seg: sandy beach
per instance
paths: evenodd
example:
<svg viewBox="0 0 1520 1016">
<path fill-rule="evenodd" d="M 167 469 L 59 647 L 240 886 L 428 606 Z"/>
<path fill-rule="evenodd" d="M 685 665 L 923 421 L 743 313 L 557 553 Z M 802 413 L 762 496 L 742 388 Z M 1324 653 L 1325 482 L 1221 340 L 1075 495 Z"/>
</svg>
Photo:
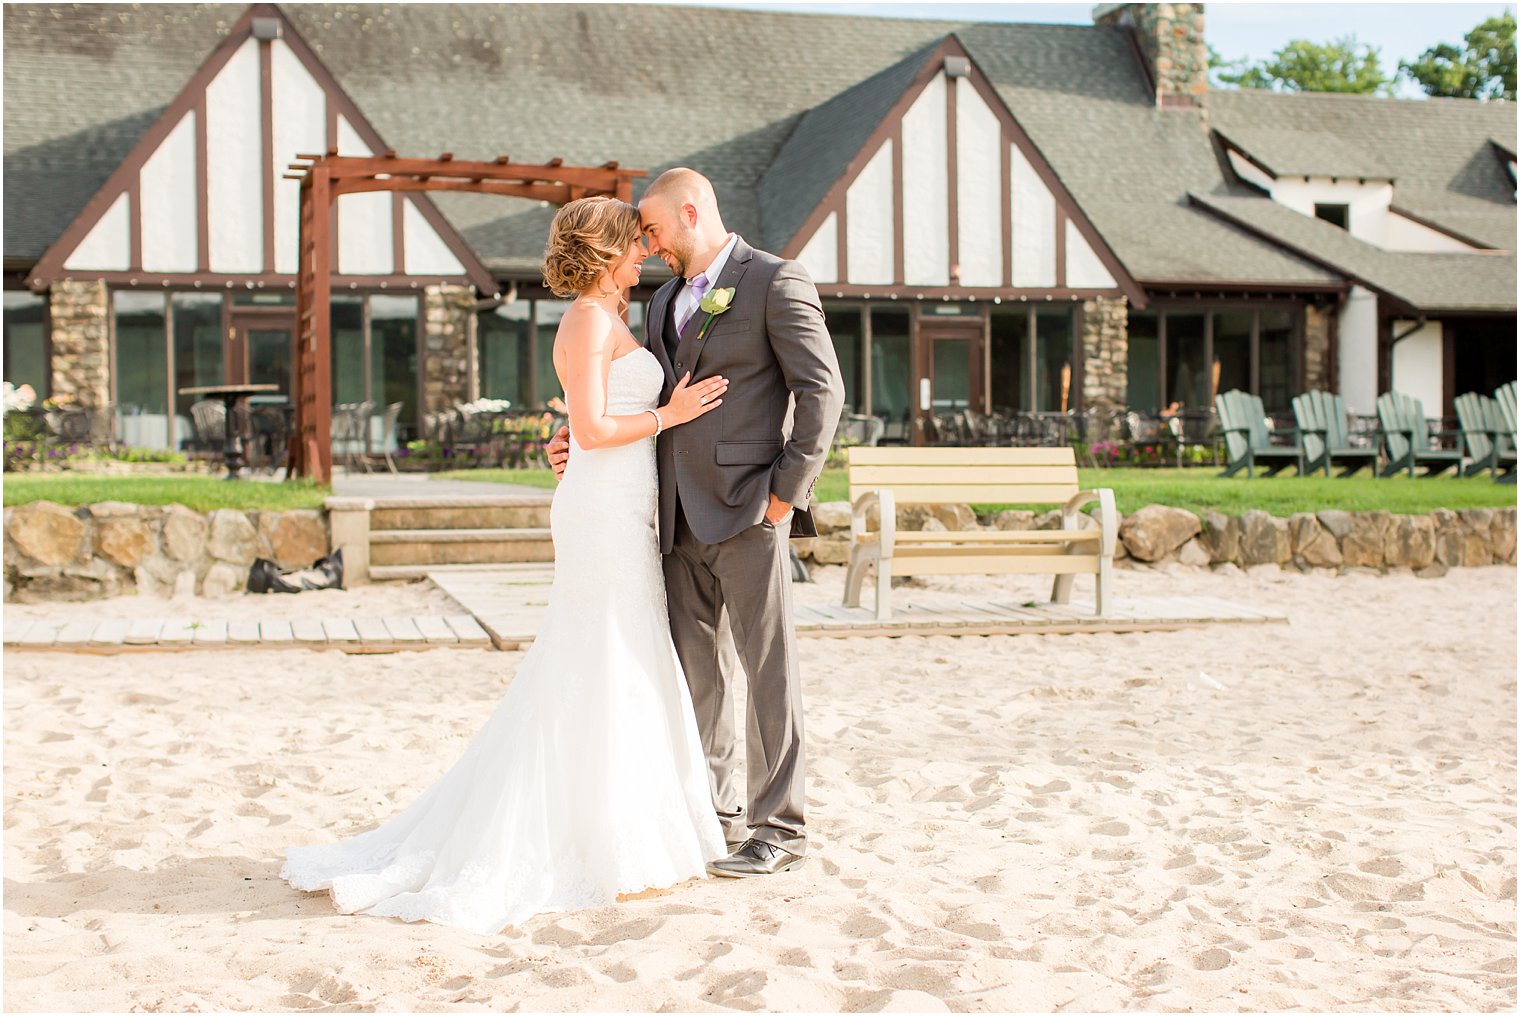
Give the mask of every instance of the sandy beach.
<svg viewBox="0 0 1520 1016">
<path fill-rule="evenodd" d="M 1504 1010 L 1516 1006 L 1516 570 L 1507 567 L 1456 569 L 1440 577 L 1121 569 L 1118 596 L 1207 595 L 1284 611 L 1291 622 L 1154 633 L 803 640 L 812 854 L 801 870 L 764 880 L 698 880 L 592 911 L 540 917 L 496 936 L 334 913 L 326 895 L 295 893 L 278 878 L 282 848 L 366 829 L 408 803 L 456 759 L 510 681 L 522 654 L 444 649 L 386 655 L 236 650 L 101 656 L 5 652 L 5 1007 L 12 1010 L 1098 1010 Z M 449 609 L 442 593 L 417 586 L 322 594 L 321 614 Z M 6 619 L 81 611 L 163 613 L 163 600 L 4 608 Z M 1044 595 L 1046 581 L 977 578 L 967 592 Z M 802 597 L 837 598 L 843 569 L 827 568 Z M 264 597 L 259 609 L 305 610 L 312 597 Z M 239 599 L 206 610 L 248 609 Z"/>
</svg>

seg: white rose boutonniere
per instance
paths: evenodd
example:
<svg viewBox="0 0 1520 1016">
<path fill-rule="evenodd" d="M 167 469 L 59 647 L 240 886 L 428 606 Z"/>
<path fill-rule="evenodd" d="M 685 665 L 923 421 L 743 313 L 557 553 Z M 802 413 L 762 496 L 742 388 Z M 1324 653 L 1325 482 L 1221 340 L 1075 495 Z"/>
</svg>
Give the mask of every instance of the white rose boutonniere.
<svg viewBox="0 0 1520 1016">
<path fill-rule="evenodd" d="M 708 314 L 697 336 L 698 341 L 704 338 L 715 317 L 725 312 L 730 308 L 735 292 L 735 287 L 728 287 L 714 290 L 703 297 L 699 303 L 699 309 Z"/>
</svg>

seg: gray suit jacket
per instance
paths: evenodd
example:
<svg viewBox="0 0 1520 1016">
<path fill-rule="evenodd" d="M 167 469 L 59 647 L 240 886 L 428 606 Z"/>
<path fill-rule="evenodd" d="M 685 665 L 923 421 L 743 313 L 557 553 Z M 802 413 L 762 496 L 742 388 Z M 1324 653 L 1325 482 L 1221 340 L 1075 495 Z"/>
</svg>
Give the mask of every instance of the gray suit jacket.
<svg viewBox="0 0 1520 1016">
<path fill-rule="evenodd" d="M 672 362 L 666 346 L 666 330 L 673 327 L 671 303 L 685 280 L 673 278 L 656 293 L 648 309 L 647 344 L 667 372 L 662 404 L 681 376 L 690 370 L 693 381 L 722 374 L 731 383 L 720 408 L 661 435 L 657 443 L 660 492 L 660 528 L 662 552 L 671 552 L 677 496 L 694 534 L 705 543 L 717 544 L 762 521 L 771 493 L 797 507 L 793 535 L 813 535 L 807 508 L 839 422 L 844 396 L 843 383 L 816 289 L 801 265 L 752 248 L 740 237 L 712 290 L 735 287 L 731 308 L 716 317 L 700 342 L 696 337 L 707 314 L 698 310 L 684 331 Z M 789 405 L 795 400 L 789 433 L 785 430 Z"/>
</svg>

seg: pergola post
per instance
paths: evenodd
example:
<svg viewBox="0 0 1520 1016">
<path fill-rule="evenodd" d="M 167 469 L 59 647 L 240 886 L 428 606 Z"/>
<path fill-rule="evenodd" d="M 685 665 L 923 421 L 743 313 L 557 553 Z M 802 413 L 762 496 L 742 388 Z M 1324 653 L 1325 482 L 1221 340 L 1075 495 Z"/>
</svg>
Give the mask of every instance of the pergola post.
<svg viewBox="0 0 1520 1016">
<path fill-rule="evenodd" d="M 344 157 L 331 150 L 321 155 L 299 155 L 286 178 L 300 180 L 299 269 L 297 283 L 297 352 L 292 397 L 296 412 L 295 431 L 290 447 L 288 477 L 302 476 L 329 485 L 332 473 L 331 420 L 330 288 L 336 237 L 332 233 L 333 203 L 341 194 L 382 191 L 393 192 L 451 191 L 496 194 L 562 205 L 582 196 L 607 195 L 631 203 L 633 179 L 645 176 L 645 171 L 620 169 L 615 161 L 596 167 L 565 166 L 560 158 L 543 165 L 515 165 L 504 155 L 491 162 L 461 162 L 447 152 L 434 160 L 398 158 L 393 151 L 378 156 Z"/>
</svg>

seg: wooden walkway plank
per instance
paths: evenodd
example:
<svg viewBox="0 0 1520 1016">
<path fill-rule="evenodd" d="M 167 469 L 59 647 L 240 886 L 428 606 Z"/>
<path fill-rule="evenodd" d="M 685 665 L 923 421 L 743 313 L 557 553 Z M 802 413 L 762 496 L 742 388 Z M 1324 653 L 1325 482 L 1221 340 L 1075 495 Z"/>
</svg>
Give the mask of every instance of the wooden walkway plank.
<svg viewBox="0 0 1520 1016">
<path fill-rule="evenodd" d="M 29 621 L 18 621 L 13 623 L 9 623 L 4 626 L 3 644 L 7 646 L 20 645 L 24 636 L 35 622 Z"/>
<path fill-rule="evenodd" d="M 95 646 L 122 646 L 129 626 L 128 621 L 117 619 L 108 619 L 101 622 L 92 634 L 90 645 Z"/>
<path fill-rule="evenodd" d="M 230 643 L 241 645 L 257 644 L 263 641 L 260 628 L 260 622 L 255 620 L 242 619 L 228 622 L 228 639 Z"/>
<path fill-rule="evenodd" d="M 407 617 L 390 616 L 383 619 L 384 624 L 394 641 L 398 643 L 416 643 L 425 642 L 425 638 L 413 620 Z"/>
<path fill-rule="evenodd" d="M 327 641 L 333 643 L 346 643 L 359 641 L 359 634 L 353 620 L 345 618 L 326 618 L 320 622 Z"/>
<path fill-rule="evenodd" d="M 259 625 L 261 642 L 275 644 L 288 644 L 293 643 L 293 636 L 290 622 L 279 620 L 260 620 Z"/>
<path fill-rule="evenodd" d="M 160 634 L 165 624 L 164 619 L 139 619 L 131 621 L 123 641 L 128 645 L 152 645 L 158 643 Z"/>
<path fill-rule="evenodd" d="M 446 615 L 443 619 L 453 632 L 461 645 L 485 646 L 490 644 L 490 637 L 473 616 L 466 614 Z"/>
<path fill-rule="evenodd" d="M 158 639 L 159 644 L 170 646 L 184 646 L 192 643 L 198 627 L 196 623 L 186 619 L 172 619 L 165 622 Z"/>
<path fill-rule="evenodd" d="M 224 645 L 227 641 L 227 622 L 220 620 L 202 621 L 197 628 L 194 638 L 194 644 L 203 645 Z"/>
<path fill-rule="evenodd" d="M 94 619 L 68 622 L 59 632 L 53 644 L 60 648 L 81 648 L 87 646 L 93 633 L 99 622 Z"/>
<path fill-rule="evenodd" d="M 291 621 L 291 630 L 293 639 L 298 643 L 309 644 L 325 644 L 327 640 L 322 621 L 311 618 L 299 618 Z"/>
<path fill-rule="evenodd" d="M 443 617 L 423 615 L 412 619 L 418 630 L 429 644 L 452 644 L 457 642 L 457 637 Z"/>
<path fill-rule="evenodd" d="M 33 648 L 49 646 L 53 644 L 64 625 L 62 621 L 47 620 L 33 622 L 22 635 L 20 645 Z"/>
<path fill-rule="evenodd" d="M 353 621 L 359 640 L 365 644 L 390 644 L 394 641 L 383 621 L 376 618 L 358 618 Z"/>
</svg>

